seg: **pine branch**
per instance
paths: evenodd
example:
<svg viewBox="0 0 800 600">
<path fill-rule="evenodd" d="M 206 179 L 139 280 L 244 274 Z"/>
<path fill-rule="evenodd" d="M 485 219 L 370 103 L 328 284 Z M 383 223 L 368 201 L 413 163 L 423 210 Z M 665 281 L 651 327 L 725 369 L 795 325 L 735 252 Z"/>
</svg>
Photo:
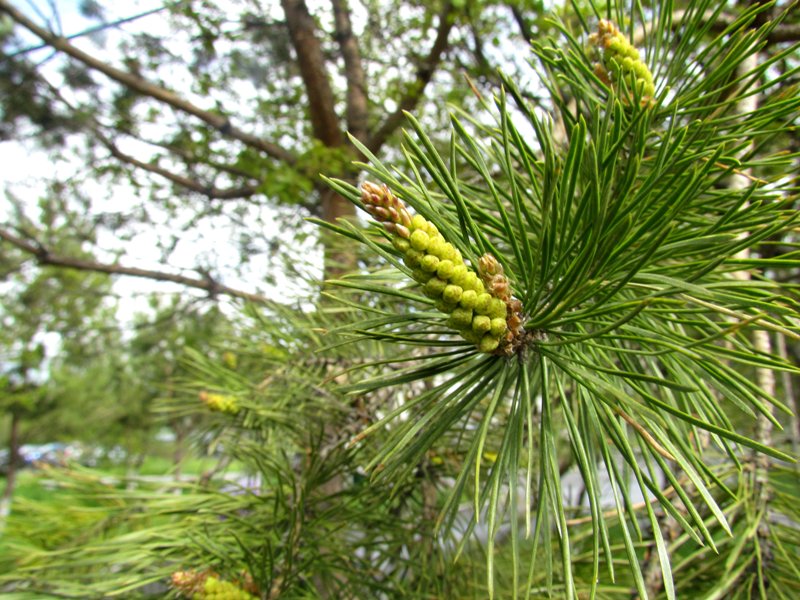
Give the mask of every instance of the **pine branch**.
<svg viewBox="0 0 800 600">
<path fill-rule="evenodd" d="M 418 66 L 415 80 L 410 83 L 405 94 L 399 101 L 397 110 L 386 118 L 382 124 L 371 134 L 366 144 L 367 148 L 372 152 L 377 152 L 404 121 L 406 112 L 413 110 L 423 97 L 425 89 L 430 82 L 437 67 L 449 45 L 448 38 L 455 21 L 452 4 L 448 1 L 440 14 L 436 37 L 426 57 L 421 60 Z"/>
<path fill-rule="evenodd" d="M 15 8 L 6 0 L 0 0 L 0 13 L 5 13 L 14 21 L 28 30 L 38 37 L 46 44 L 80 62 L 89 68 L 100 72 L 115 81 L 138 93 L 164 103 L 179 111 L 192 115 L 213 127 L 223 135 L 241 142 L 248 146 L 263 152 L 277 160 L 291 164 L 295 161 L 295 156 L 282 147 L 245 132 L 233 126 L 227 116 L 202 109 L 172 91 L 149 82 L 141 77 L 117 68 L 76 47 L 64 38 L 60 37 L 41 27 Z"/>
<path fill-rule="evenodd" d="M 172 273 L 125 266 L 116 263 L 111 264 L 56 254 L 43 245 L 23 239 L 4 229 L 0 229 L 0 238 L 33 257 L 38 264 L 113 275 L 122 275 L 159 281 L 176 283 L 185 286 L 207 291 L 212 298 L 220 295 L 224 295 L 260 304 L 269 303 L 269 299 L 262 295 L 235 289 L 221 284 L 215 280 L 208 274 L 204 274 L 203 278 L 192 278 Z"/>
</svg>

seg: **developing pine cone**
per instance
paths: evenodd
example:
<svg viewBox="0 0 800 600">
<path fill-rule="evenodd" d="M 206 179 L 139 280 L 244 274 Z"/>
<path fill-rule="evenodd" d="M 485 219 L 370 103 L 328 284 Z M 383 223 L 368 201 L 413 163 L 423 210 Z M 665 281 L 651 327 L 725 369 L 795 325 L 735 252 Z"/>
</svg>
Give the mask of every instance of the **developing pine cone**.
<svg viewBox="0 0 800 600">
<path fill-rule="evenodd" d="M 512 297 L 509 282 L 495 258 L 488 253 L 481 259 L 480 276 L 465 263 L 459 251 L 440 234 L 435 225 L 419 214 L 412 217 L 404 203 L 391 192 L 387 186 L 365 182 L 362 186 L 362 201 L 366 209 L 391 235 L 392 244 L 403 256 L 404 263 L 412 269 L 412 278 L 422 286 L 423 294 L 436 301 L 436 308 L 449 315 L 448 326 L 458 331 L 463 338 L 485 353 L 510 354 L 515 350 L 522 335 L 520 302 Z"/>
<path fill-rule="evenodd" d="M 655 88 L 652 75 L 646 64 L 641 60 L 638 50 L 631 44 L 614 23 L 608 20 L 601 19 L 598 25 L 598 31 L 590 35 L 589 42 L 598 49 L 602 62 L 596 65 L 595 72 L 609 84 L 619 87 L 621 79 L 625 81 L 632 94 L 635 89 L 643 107 L 652 104 L 655 93 Z"/>
<path fill-rule="evenodd" d="M 184 596 L 193 600 L 257 600 L 255 596 L 237 586 L 236 584 L 219 579 L 214 573 L 207 571 L 201 572 L 191 570 L 187 571 L 178 571 L 172 574 L 172 586 Z"/>
<path fill-rule="evenodd" d="M 215 577 L 210 576 L 206 579 L 202 595 L 195 595 L 194 600 L 255 600 L 256 597 L 230 582 L 223 581 Z"/>
<path fill-rule="evenodd" d="M 204 391 L 199 392 L 199 399 L 211 410 L 215 412 L 221 412 L 226 414 L 235 415 L 239 412 L 240 408 L 235 398 L 232 396 Z"/>
</svg>

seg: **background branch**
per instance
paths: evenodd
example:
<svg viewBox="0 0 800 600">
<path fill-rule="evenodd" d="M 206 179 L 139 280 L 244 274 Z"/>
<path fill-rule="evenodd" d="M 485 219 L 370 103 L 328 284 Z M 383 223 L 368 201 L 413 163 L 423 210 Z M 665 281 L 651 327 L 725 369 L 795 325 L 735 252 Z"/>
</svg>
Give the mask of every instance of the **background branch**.
<svg viewBox="0 0 800 600">
<path fill-rule="evenodd" d="M 268 298 L 262 295 L 235 289 L 219 283 L 207 274 L 202 278 L 193 278 L 167 272 L 137 268 L 54 254 L 44 246 L 21 238 L 4 229 L 0 229 L 0 238 L 35 258 L 37 264 L 115 275 L 123 275 L 159 281 L 175 283 L 189 287 L 207 291 L 211 297 L 222 295 L 243 299 L 252 302 L 262 304 L 271 302 Z"/>
<path fill-rule="evenodd" d="M 38 37 L 46 44 L 82 63 L 91 69 L 98 71 L 115 81 L 138 93 L 162 102 L 180 111 L 196 117 L 216 129 L 222 134 L 263 152 L 276 159 L 288 163 L 294 163 L 295 157 L 282 147 L 240 130 L 233 126 L 227 116 L 202 109 L 171 91 L 147 81 L 139 76 L 112 66 L 70 44 L 66 38 L 60 37 L 39 26 L 5 0 L 0 0 L 0 13 L 4 13 Z"/>
<path fill-rule="evenodd" d="M 435 40 L 428 54 L 419 64 L 416 74 L 416 79 L 409 86 L 406 92 L 399 101 L 397 110 L 386 118 L 369 139 L 367 145 L 372 152 L 377 152 L 405 119 L 405 112 L 412 110 L 419 102 L 423 96 L 426 87 L 432 78 L 437 66 L 440 62 L 444 53 L 448 47 L 448 40 L 449 34 L 454 24 L 454 17 L 452 4 L 447 1 L 440 16 Z"/>
</svg>

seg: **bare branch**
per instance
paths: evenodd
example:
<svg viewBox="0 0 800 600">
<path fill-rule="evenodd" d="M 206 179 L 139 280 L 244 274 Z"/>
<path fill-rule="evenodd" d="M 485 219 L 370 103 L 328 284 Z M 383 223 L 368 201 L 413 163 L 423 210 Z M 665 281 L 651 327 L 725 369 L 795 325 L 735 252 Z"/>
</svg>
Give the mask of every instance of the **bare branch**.
<svg viewBox="0 0 800 600">
<path fill-rule="evenodd" d="M 765 38 L 767 45 L 771 45 L 779 43 L 792 42 L 800 41 L 800 24 L 784 23 L 779 23 L 770 30 Z M 736 22 L 737 16 L 725 13 L 717 14 L 714 11 L 707 11 L 702 17 L 702 21 L 707 22 L 713 20 L 711 27 L 711 31 L 718 34 Z M 683 25 L 683 21 L 691 12 L 683 9 L 674 11 L 671 18 L 673 29 Z M 645 35 L 645 29 L 640 26 L 634 32 L 634 45 L 640 45 L 643 43 Z"/>
<path fill-rule="evenodd" d="M 403 122 L 405 112 L 414 109 L 422 98 L 426 87 L 432 78 L 438 64 L 448 46 L 448 37 L 454 23 L 452 12 L 452 4 L 447 2 L 440 16 L 435 40 L 428 54 L 418 65 L 415 81 L 411 83 L 406 93 L 400 100 L 397 110 L 389 116 L 385 120 L 369 138 L 367 145 L 371 151 L 376 152 L 380 149 L 390 136 Z"/>
<path fill-rule="evenodd" d="M 510 9 L 523 37 L 527 42 L 531 42 L 534 36 L 534 34 L 527 20 L 517 5 L 510 5 Z"/>
<path fill-rule="evenodd" d="M 779 24 L 771 31 L 767 37 L 768 44 L 770 44 L 800 41 L 800 23 L 796 24 Z"/>
<path fill-rule="evenodd" d="M 335 100 L 326 68 L 325 59 L 320 42 L 316 35 L 317 26 L 309 12 L 305 0 L 281 0 L 290 37 L 297 59 L 309 103 L 309 113 L 314 137 L 321 141 L 328 149 L 344 146 L 345 139 L 335 107 Z M 320 200 L 320 216 L 328 222 L 335 222 L 338 218 L 352 219 L 355 215 L 355 206 L 330 188 L 317 184 Z M 325 243 L 326 252 L 325 261 L 326 276 L 333 276 L 352 269 L 355 265 L 355 256 L 351 247 L 334 249 L 334 245 L 330 240 Z"/>
<path fill-rule="evenodd" d="M 0 238 L 32 256 L 39 264 L 92 272 L 105 273 L 111 275 L 123 275 L 173 283 L 207 291 L 210 296 L 224 295 L 261 304 L 270 303 L 269 299 L 262 295 L 243 291 L 228 287 L 219 283 L 207 274 L 202 278 L 193 278 L 166 272 L 124 266 L 116 263 L 110 264 L 84 259 L 54 254 L 42 245 L 19 237 L 3 229 L 0 229 Z"/>
<path fill-rule="evenodd" d="M 30 31 L 51 47 L 66 54 L 90 68 L 98 71 L 115 81 L 138 93 L 162 102 L 180 111 L 196 117 L 216 129 L 223 135 L 235 139 L 276 159 L 288 163 L 293 163 L 295 159 L 293 155 L 282 147 L 240 130 L 233 126 L 227 116 L 202 109 L 171 91 L 147 81 L 139 76 L 112 66 L 75 47 L 64 38 L 56 35 L 41 27 L 15 8 L 6 0 L 0 0 L 0 13 L 6 13 L 16 22 Z"/>
<path fill-rule="evenodd" d="M 347 122 L 349 132 L 357 139 L 365 143 L 368 132 L 368 97 L 366 80 L 357 39 L 353 34 L 350 18 L 350 11 L 346 0 L 332 0 L 332 4 L 335 21 L 335 36 L 341 50 L 345 66 L 345 75 L 347 82 Z"/>
<path fill-rule="evenodd" d="M 163 11 L 167 9 L 167 6 L 161 6 L 156 8 L 118 19 L 85 29 L 76 33 L 66 36 L 66 40 L 71 40 L 84 37 L 126 24 Z M 43 43 L 21 49 L 8 55 L 8 58 L 12 58 L 42 49 L 48 46 L 48 43 Z"/>
<path fill-rule="evenodd" d="M 246 198 L 253 196 L 257 192 L 258 186 L 252 185 L 236 188 L 222 189 L 202 184 L 194 179 L 176 174 L 153 163 L 147 163 L 122 152 L 114 142 L 102 132 L 103 127 L 95 117 L 91 116 L 87 127 L 100 143 L 108 149 L 112 156 L 125 163 L 165 178 L 189 190 L 206 196 L 211 199 L 219 199 L 224 200 Z M 64 97 L 60 90 L 51 84 L 45 78 L 44 82 L 48 87 L 53 95 L 70 110 L 74 113 L 78 110 L 71 102 Z M 221 165 L 217 168 L 231 172 L 234 169 Z"/>
<path fill-rule="evenodd" d="M 221 172 L 227 173 L 236 177 L 257 180 L 253 174 L 232 164 L 212 160 L 208 158 L 198 156 L 189 150 L 175 146 L 167 142 L 147 139 L 138 135 L 134 135 L 127 133 L 134 139 L 145 144 L 166 150 L 170 154 L 180 158 L 185 162 L 193 164 L 201 164 L 209 167 Z"/>
<path fill-rule="evenodd" d="M 175 173 L 156 164 L 144 162 L 122 152 L 114 143 L 109 140 L 101 138 L 103 144 L 115 158 L 135 167 L 160 176 L 191 191 L 205 196 L 211 199 L 228 200 L 249 198 L 257 193 L 258 187 L 253 185 L 236 188 L 221 189 L 214 186 L 206 186 L 195 180 Z"/>
</svg>

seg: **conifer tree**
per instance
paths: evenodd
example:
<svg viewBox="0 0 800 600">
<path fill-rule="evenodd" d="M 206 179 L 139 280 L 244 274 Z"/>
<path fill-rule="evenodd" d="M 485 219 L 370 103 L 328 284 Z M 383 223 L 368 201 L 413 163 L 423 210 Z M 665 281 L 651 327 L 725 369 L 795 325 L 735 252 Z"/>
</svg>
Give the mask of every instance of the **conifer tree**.
<svg viewBox="0 0 800 600">
<path fill-rule="evenodd" d="M 800 112 L 795 71 L 775 68 L 783 60 L 797 60 L 797 47 L 785 47 L 747 66 L 789 13 L 766 19 L 773 4 L 752 5 L 715 33 L 723 7 L 709 0 L 696 0 L 676 19 L 671 2 L 643 8 L 593 3 L 556 37 L 533 42 L 531 61 L 551 99 L 552 114 L 535 109 L 515 80 L 505 77 L 494 98 L 481 96 L 482 114 L 453 109 L 451 143 L 440 149 L 410 114 L 402 159 L 387 165 L 356 139 L 351 142 L 365 155 L 363 184 L 330 179 L 331 188 L 363 209 L 366 223 L 319 224 L 363 246 L 363 270 L 331 280 L 323 303 L 303 316 L 276 305 L 251 315 L 254 325 L 240 337 L 238 355 L 256 367 L 246 371 L 196 354 L 181 411 L 213 411 L 212 435 L 223 449 L 260 476 L 252 486 L 206 481 L 174 490 L 119 489 L 102 519 L 68 530 L 57 549 L 46 549 L 44 520 L 8 580 L 18 589 L 78 597 L 126 594 L 152 582 L 172 582 L 173 593 L 200 599 L 223 587 L 233 597 L 290 598 L 541 598 L 794 598 L 800 591 L 796 557 L 800 551 L 800 491 L 789 443 L 777 433 L 766 444 L 756 425 L 767 422 L 780 433 L 792 412 L 781 396 L 757 385 L 756 370 L 797 375 L 797 365 L 754 344 L 755 335 L 798 342 L 798 285 L 782 274 L 797 272 L 797 155 L 779 148 L 783 132 L 796 126 Z M 86 474 L 82 485 L 100 495 L 100 482 Z M 581 494 L 568 494 L 568 477 L 580 479 Z M 38 516 L 33 512 L 17 523 L 17 536 Z M 752 95 L 760 101 L 745 113 L 739 103 Z"/>
</svg>

